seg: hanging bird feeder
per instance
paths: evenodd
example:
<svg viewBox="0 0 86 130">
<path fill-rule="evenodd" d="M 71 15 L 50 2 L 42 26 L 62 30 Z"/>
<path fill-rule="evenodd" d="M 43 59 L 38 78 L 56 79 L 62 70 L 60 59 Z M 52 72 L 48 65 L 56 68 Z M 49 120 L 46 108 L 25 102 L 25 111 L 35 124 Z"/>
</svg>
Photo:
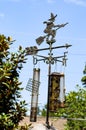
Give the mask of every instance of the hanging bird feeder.
<svg viewBox="0 0 86 130">
<path fill-rule="evenodd" d="M 30 121 L 32 122 L 36 122 L 37 118 L 37 114 L 38 104 L 38 98 L 39 92 L 40 78 L 40 69 L 38 68 L 39 69 L 35 68 L 33 70 L 33 79 L 29 79 L 28 83 L 26 87 L 26 91 L 27 90 L 32 92 L 31 102 L 31 106 L 30 117 Z"/>
<path fill-rule="evenodd" d="M 51 112 L 55 112 L 59 107 L 62 108 L 60 107 L 64 107 L 65 97 L 65 86 L 64 88 L 65 84 L 65 77 L 63 73 L 59 73 L 55 72 L 51 74 L 50 77 L 51 86 L 50 87 L 50 95 L 49 93 L 50 97 L 49 103 L 50 101 L 49 109 Z"/>
</svg>

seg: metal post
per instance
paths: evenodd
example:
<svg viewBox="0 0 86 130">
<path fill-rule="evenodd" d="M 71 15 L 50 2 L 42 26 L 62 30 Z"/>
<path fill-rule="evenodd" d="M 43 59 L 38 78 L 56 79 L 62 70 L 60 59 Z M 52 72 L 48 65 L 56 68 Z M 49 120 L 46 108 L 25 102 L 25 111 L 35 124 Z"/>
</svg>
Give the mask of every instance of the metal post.
<svg viewBox="0 0 86 130">
<path fill-rule="evenodd" d="M 48 129 L 50 127 L 49 124 L 49 104 L 50 100 L 49 102 L 50 91 L 51 83 L 50 84 L 51 79 L 50 81 L 51 68 L 51 63 L 49 63 L 48 74 L 48 93 L 47 97 L 48 95 L 47 100 L 47 107 L 46 118 L 46 122 Z"/>
<path fill-rule="evenodd" d="M 50 77 L 51 79 L 50 73 L 51 75 L 51 68 L 52 54 L 52 41 L 49 45 L 49 49 L 50 53 L 49 51 L 49 56 L 48 63 L 49 61 L 48 72 L 48 88 L 47 101 L 47 107 L 46 116 L 46 120 L 47 128 L 50 128 L 49 121 L 49 112 L 50 98 L 50 89 L 51 85 L 51 81 Z"/>
</svg>

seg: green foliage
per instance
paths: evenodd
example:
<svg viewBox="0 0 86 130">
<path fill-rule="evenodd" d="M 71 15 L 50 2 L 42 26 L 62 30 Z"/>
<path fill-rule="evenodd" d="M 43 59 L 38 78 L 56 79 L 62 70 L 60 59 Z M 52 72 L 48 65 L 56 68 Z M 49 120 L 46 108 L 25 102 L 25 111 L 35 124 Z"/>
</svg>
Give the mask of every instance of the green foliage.
<svg viewBox="0 0 86 130">
<path fill-rule="evenodd" d="M 83 85 L 86 89 L 86 76 L 85 76 L 84 77 L 83 76 L 81 80 Z"/>
<path fill-rule="evenodd" d="M 18 126 L 18 130 L 28 130 L 30 128 L 31 130 L 32 126 L 31 127 L 32 124 L 27 125 L 29 124 L 25 124 L 21 126 Z M 15 128 L 14 130 L 16 130 Z"/>
<path fill-rule="evenodd" d="M 81 130 L 85 127 L 86 129 L 86 90 L 82 89 L 79 89 L 78 92 L 71 92 L 67 97 L 67 105 L 68 107 L 64 110 L 68 111 L 66 112 L 67 118 L 69 118 L 71 119 L 67 121 L 67 124 L 68 130 L 74 129 L 75 130 Z"/>
<path fill-rule="evenodd" d="M 3 130 L 10 130 L 8 129 L 12 130 L 15 126 L 16 125 L 12 122 L 11 117 L 11 115 L 9 114 L 1 113 L 0 116 L 0 129 Z"/>
<path fill-rule="evenodd" d="M 82 128 L 86 127 L 86 90 L 77 86 L 77 91 L 71 91 L 66 97 L 66 99 L 65 108 L 58 109 L 57 113 L 55 113 L 56 116 L 63 117 L 68 119 L 67 121 L 67 125 L 66 130 L 73 130 L 71 129 L 78 130 L 82 130 Z"/>
<path fill-rule="evenodd" d="M 83 86 L 86 88 L 86 64 L 83 71 L 83 73 L 84 75 L 81 80 Z"/>
<path fill-rule="evenodd" d="M 67 119 L 67 124 L 65 130 L 74 130 L 72 129 L 77 130 L 85 130 L 86 128 L 86 120 L 77 120 L 79 119 L 73 120 L 75 119 L 71 120 L 72 119 L 68 120 Z"/>
<path fill-rule="evenodd" d="M 12 42 L 9 36 L 8 38 L 3 35 L 0 35 L 0 118 L 2 125 L 0 124 L 0 130 L 3 125 L 4 130 L 5 129 L 8 130 L 8 127 L 14 127 L 14 123 L 16 125 L 18 125 L 19 121 L 23 119 L 23 116 L 25 116 L 26 112 L 27 111 L 25 105 L 26 107 L 26 102 L 24 101 L 20 101 L 21 95 L 20 91 L 24 89 L 20 87 L 21 83 L 20 81 L 19 83 L 19 74 L 21 70 L 23 67 L 23 63 L 26 63 L 26 50 L 24 49 L 20 46 L 17 52 L 15 53 L 11 53 L 10 51 L 10 47 L 12 43 Z M 7 121 L 8 119 L 9 123 L 7 124 L 6 120 Z"/>
<path fill-rule="evenodd" d="M 46 114 L 47 106 L 46 104 L 43 109 L 41 111 L 41 116 L 44 116 L 45 118 Z"/>
</svg>

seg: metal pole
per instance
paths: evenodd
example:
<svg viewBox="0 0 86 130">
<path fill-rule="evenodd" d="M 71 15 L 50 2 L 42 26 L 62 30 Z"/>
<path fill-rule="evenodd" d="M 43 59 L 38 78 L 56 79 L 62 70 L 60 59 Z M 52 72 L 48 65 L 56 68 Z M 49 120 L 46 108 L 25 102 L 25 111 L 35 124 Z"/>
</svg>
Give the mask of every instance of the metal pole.
<svg viewBox="0 0 86 130">
<path fill-rule="evenodd" d="M 50 89 L 51 85 L 50 80 L 51 82 L 50 78 L 51 70 L 51 63 L 49 63 L 48 74 L 48 93 L 47 97 L 48 95 L 47 100 L 47 106 L 46 119 L 46 123 L 48 128 L 50 128 L 49 123 L 49 105 L 50 99 L 49 101 L 50 93 Z"/>
<path fill-rule="evenodd" d="M 46 119 L 47 128 L 50 128 L 49 121 L 49 112 L 50 98 L 50 89 L 51 85 L 51 81 L 50 77 L 51 79 L 50 73 L 51 75 L 51 67 L 52 53 L 52 41 L 49 45 L 49 52 L 50 50 L 49 57 L 49 61 L 48 74 L 48 93 L 47 97 L 48 95 L 47 100 L 47 106 Z"/>
</svg>

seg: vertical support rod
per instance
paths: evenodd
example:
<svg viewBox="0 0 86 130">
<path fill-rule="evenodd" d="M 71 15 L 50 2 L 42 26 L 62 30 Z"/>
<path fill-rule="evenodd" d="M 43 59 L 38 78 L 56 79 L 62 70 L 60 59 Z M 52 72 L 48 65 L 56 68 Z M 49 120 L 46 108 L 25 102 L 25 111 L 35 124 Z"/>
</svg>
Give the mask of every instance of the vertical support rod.
<svg viewBox="0 0 86 130">
<path fill-rule="evenodd" d="M 47 102 L 47 107 L 46 118 L 46 122 L 48 129 L 50 127 L 49 124 L 49 106 L 50 98 L 49 100 L 50 94 L 50 89 L 51 85 L 50 80 L 51 82 L 50 78 L 51 70 L 51 63 L 49 63 L 48 74 L 48 89 Z"/>
<path fill-rule="evenodd" d="M 49 49 L 50 53 L 49 54 L 49 61 L 48 74 L 48 88 L 47 101 L 47 105 L 46 118 L 46 122 L 47 128 L 50 128 L 49 121 L 49 112 L 50 98 L 50 94 L 51 80 L 51 75 L 50 77 L 51 71 L 51 65 L 52 55 L 51 51 L 52 53 L 52 44 L 50 42 L 49 46 L 50 44 Z"/>
</svg>

